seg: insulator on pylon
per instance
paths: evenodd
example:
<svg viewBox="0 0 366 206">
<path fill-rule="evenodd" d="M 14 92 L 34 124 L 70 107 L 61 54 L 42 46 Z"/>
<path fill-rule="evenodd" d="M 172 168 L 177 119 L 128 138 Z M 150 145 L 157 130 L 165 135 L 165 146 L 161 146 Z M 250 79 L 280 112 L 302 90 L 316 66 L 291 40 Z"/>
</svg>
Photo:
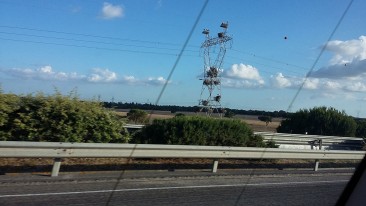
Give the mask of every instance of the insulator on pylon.
<svg viewBox="0 0 366 206">
<path fill-rule="evenodd" d="M 225 36 L 224 32 L 220 32 L 219 34 L 218 32 L 218 37 L 221 38 L 223 38 Z"/>
<path fill-rule="evenodd" d="M 202 105 L 207 106 L 209 102 L 207 100 L 203 100 L 201 101 Z"/>
<path fill-rule="evenodd" d="M 209 79 L 205 79 L 203 82 L 204 85 L 212 85 L 212 81 Z"/>
<path fill-rule="evenodd" d="M 210 67 L 210 68 L 207 72 L 207 76 L 212 77 L 217 77 L 218 75 L 218 69 L 214 67 Z"/>
<path fill-rule="evenodd" d="M 221 98 L 221 97 L 222 96 L 218 95 L 214 97 L 214 100 L 218 102 L 220 102 Z"/>
<path fill-rule="evenodd" d="M 221 27 L 225 29 L 229 28 L 228 27 L 228 22 L 222 22 L 220 26 Z"/>
<path fill-rule="evenodd" d="M 204 29 L 202 33 L 206 35 L 209 34 L 209 29 Z"/>
<path fill-rule="evenodd" d="M 219 79 L 215 80 L 213 82 L 214 85 L 220 85 L 220 83 L 221 83 Z"/>
</svg>

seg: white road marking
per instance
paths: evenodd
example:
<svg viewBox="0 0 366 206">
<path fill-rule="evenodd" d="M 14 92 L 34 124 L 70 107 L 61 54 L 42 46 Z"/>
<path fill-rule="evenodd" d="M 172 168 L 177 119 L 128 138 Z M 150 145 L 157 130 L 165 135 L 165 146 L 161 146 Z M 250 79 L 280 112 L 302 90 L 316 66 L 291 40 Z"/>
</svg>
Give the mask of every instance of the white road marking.
<svg viewBox="0 0 366 206">
<path fill-rule="evenodd" d="M 157 190 L 183 189 L 207 188 L 233 187 L 259 186 L 267 186 L 294 185 L 316 184 L 323 183 L 336 183 L 347 182 L 350 180 L 335 180 L 333 181 L 324 181 L 302 182 L 292 182 L 262 183 L 240 184 L 218 185 L 204 185 L 182 186 L 163 187 L 141 188 L 122 189 L 112 190 L 105 190 L 87 191 L 65 192 L 44 193 L 24 194 L 22 194 L 0 195 L 0 198 L 13 197 L 24 197 L 37 196 L 60 195 L 65 195 L 84 194 L 99 193 L 122 192 L 138 191 Z"/>
</svg>

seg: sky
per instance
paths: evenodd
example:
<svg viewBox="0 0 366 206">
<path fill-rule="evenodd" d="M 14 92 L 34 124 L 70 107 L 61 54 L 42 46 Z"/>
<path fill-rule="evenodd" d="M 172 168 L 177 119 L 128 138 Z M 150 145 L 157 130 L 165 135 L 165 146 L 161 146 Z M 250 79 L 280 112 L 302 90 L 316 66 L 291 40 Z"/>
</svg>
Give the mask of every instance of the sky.
<svg viewBox="0 0 366 206">
<path fill-rule="evenodd" d="M 221 69 L 221 106 L 235 109 L 275 111 L 282 110 L 293 112 L 302 109 L 318 106 L 333 107 L 355 117 L 366 117 L 366 11 L 366 0 L 354 0 L 346 13 L 350 0 L 277 0 L 273 1 L 261 0 L 242 0 L 232 1 L 210 0 L 199 19 L 198 16 L 206 1 L 194 0 L 112 0 L 108 1 L 86 0 L 0 0 L 0 86 L 4 93 L 27 94 L 41 92 L 52 95 L 56 90 L 66 94 L 76 90 L 81 99 L 99 98 L 104 101 L 150 103 L 155 104 L 165 83 L 168 83 L 158 104 L 167 105 L 196 106 L 201 98 L 202 76 L 205 69 L 203 49 L 200 47 L 205 40 L 202 30 L 208 28 L 212 37 L 223 30 L 219 27 L 222 22 L 228 22 L 227 35 L 232 37 L 231 43 L 226 43 L 227 48 Z M 219 50 L 217 46 L 212 48 L 211 57 L 214 60 Z M 168 82 L 169 74 L 173 71 L 171 77 Z M 184 47 L 181 57 L 177 60 Z M 189 40 L 185 48 L 184 43 Z"/>
</svg>

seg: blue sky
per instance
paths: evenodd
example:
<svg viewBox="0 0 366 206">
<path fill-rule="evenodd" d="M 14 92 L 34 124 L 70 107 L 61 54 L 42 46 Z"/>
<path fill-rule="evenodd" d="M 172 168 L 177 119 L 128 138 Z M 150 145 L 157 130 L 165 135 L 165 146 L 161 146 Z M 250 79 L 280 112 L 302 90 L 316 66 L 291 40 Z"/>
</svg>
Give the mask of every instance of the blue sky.
<svg viewBox="0 0 366 206">
<path fill-rule="evenodd" d="M 229 21 L 228 33 L 233 37 L 232 46 L 227 50 L 222 69 L 222 103 L 224 107 L 273 111 L 278 110 L 287 110 L 299 87 L 320 53 L 323 46 L 327 45 L 290 111 L 317 106 L 331 106 L 355 116 L 366 117 L 365 103 L 366 99 L 366 12 L 366 1 L 355 0 L 336 31 L 331 41 L 327 41 L 350 1 L 338 0 L 307 1 L 283 0 L 270 1 L 264 0 L 228 1 L 210 0 L 208 4 L 159 103 L 190 106 L 198 105 L 202 83 L 199 78 L 204 68 L 203 53 L 200 46 L 205 39 L 201 32 L 206 27 L 213 33 L 219 32 L 221 21 Z M 112 101 L 151 103 L 155 102 L 205 1 L 151 0 L 99 1 L 67 0 L 63 1 L 51 0 L 0 0 L 0 82 L 3 91 L 24 94 L 40 91 L 51 94 L 56 88 L 65 94 L 76 88 L 82 99 L 90 99 L 100 96 L 101 100 Z"/>
</svg>

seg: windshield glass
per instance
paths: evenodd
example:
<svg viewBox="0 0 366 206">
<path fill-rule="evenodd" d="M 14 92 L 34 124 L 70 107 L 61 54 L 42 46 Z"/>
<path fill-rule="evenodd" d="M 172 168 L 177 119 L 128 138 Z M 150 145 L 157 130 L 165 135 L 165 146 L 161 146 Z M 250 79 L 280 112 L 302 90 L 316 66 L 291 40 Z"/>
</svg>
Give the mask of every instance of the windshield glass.
<svg viewBox="0 0 366 206">
<path fill-rule="evenodd" d="M 361 0 L 294 1 L 290 0 L 270 1 L 187 1 L 145 0 L 133 1 L 29 0 L 0 0 L 0 75 L 1 141 L 106 143 L 248 147 L 257 148 L 260 152 L 251 156 L 235 156 L 235 151 L 223 152 L 221 156 L 200 156 L 195 153 L 166 156 L 136 156 L 138 160 L 136 168 L 141 169 L 141 165 L 160 164 L 171 170 L 186 166 L 171 166 L 173 160 L 164 158 L 183 158 L 182 164 L 194 165 L 199 163 L 198 169 L 211 168 L 211 163 L 222 169 L 234 169 L 243 164 L 247 168 L 251 169 L 235 188 L 229 191 L 237 196 L 229 204 L 253 204 L 240 199 L 245 189 L 250 194 L 254 194 L 257 186 L 262 184 L 272 188 L 282 185 L 280 179 L 263 182 L 254 176 L 259 168 L 282 170 L 286 168 L 306 168 L 306 175 L 322 174 L 312 172 L 321 168 L 340 168 L 345 178 L 321 176 L 312 180 L 300 178 L 296 171 L 291 171 L 294 177 L 287 186 L 303 185 L 305 191 L 311 191 L 310 182 L 323 182 L 319 187 L 326 193 L 333 193 L 327 187 L 338 180 L 333 199 L 324 204 L 334 203 L 364 154 L 364 139 L 366 135 L 366 111 L 364 106 L 366 87 L 366 29 L 364 25 L 366 2 Z M 46 164 L 61 163 L 61 157 L 57 156 L 36 156 L 40 158 L 50 158 Z M 13 164 L 4 160 L 0 165 L 6 173 L 13 171 L 9 166 Z M 292 156 L 277 156 L 276 151 L 295 150 Z M 165 187 L 177 187 L 182 184 L 184 189 L 192 188 L 193 182 Z M 225 194 L 224 186 L 212 193 Z M 225 185 L 225 180 L 217 180 L 213 185 Z M 229 178 L 226 185 L 235 185 L 235 180 Z M 133 165 L 133 160 L 127 160 L 122 164 Z M 135 158 L 133 151 L 125 159 Z M 147 182 L 139 188 L 150 188 Z M 112 164 L 109 159 L 100 164 Z M 262 176 L 273 174 L 261 171 Z M 12 166 L 23 167 L 27 163 Z M 100 156 L 89 156 L 99 160 Z M 278 194 L 289 190 L 278 190 Z M 155 170 L 160 167 L 148 166 Z M 4 154 L 4 158 L 14 157 Z M 32 162 L 32 167 L 40 163 Z M 226 175 L 239 175 L 235 172 Z M 119 187 L 111 186 L 113 191 Z"/>
</svg>

